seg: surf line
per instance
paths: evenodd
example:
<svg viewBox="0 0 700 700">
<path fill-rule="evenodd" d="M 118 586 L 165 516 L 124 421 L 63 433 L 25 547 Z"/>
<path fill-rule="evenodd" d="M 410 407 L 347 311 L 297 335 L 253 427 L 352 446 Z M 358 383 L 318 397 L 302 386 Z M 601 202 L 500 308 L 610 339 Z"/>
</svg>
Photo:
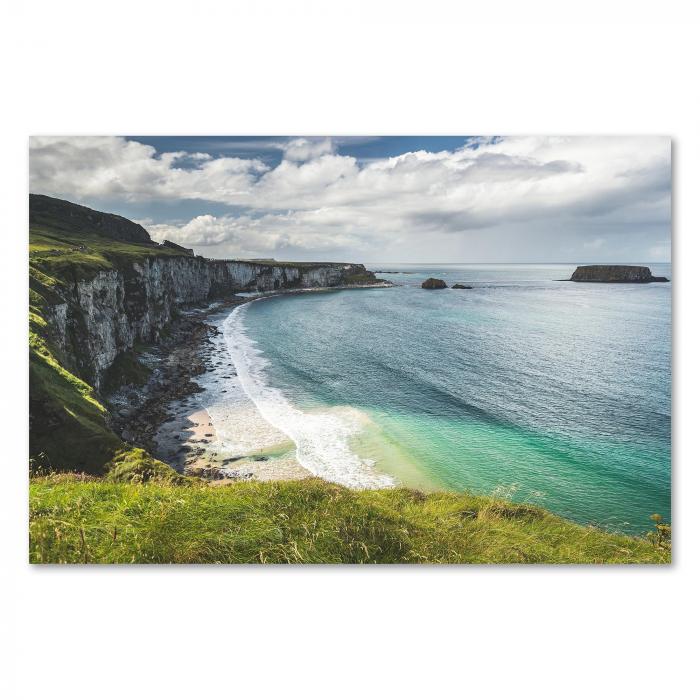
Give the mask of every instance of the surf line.
<svg viewBox="0 0 700 700">
<path fill-rule="evenodd" d="M 270 385 L 265 370 L 270 364 L 254 341 L 247 335 L 244 320 L 249 304 L 271 297 L 262 297 L 235 308 L 222 324 L 226 344 L 243 390 L 255 406 L 262 419 L 287 436 L 295 443 L 298 462 L 312 474 L 333 482 L 353 488 L 381 488 L 393 486 L 395 482 L 390 476 L 377 472 L 370 463 L 362 459 L 350 449 L 349 440 L 362 429 L 361 413 L 349 406 L 334 411 L 304 412 L 294 406 L 280 390 Z"/>
</svg>

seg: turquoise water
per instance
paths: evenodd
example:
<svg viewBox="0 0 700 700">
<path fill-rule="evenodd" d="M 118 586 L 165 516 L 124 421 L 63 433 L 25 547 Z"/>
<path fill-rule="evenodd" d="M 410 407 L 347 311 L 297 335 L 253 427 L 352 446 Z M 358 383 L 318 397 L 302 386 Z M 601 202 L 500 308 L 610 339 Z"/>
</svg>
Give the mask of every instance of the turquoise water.
<svg viewBox="0 0 700 700">
<path fill-rule="evenodd" d="M 352 435 L 343 438 L 372 469 L 402 484 L 500 495 L 539 504 L 566 517 L 630 532 L 649 530 L 649 515 L 656 512 L 671 520 L 671 284 L 627 285 L 581 284 L 557 281 L 569 277 L 576 265 L 381 265 L 401 273 L 380 275 L 399 285 L 391 289 L 349 290 L 266 299 L 241 307 L 239 333 L 246 334 L 258 363 L 257 376 L 275 395 L 304 416 L 349 409 L 365 418 Z M 473 290 L 422 290 L 419 285 L 428 275 L 475 286 Z M 670 277 L 670 266 L 654 264 L 652 273 Z M 283 414 L 276 425 L 285 430 Z"/>
</svg>

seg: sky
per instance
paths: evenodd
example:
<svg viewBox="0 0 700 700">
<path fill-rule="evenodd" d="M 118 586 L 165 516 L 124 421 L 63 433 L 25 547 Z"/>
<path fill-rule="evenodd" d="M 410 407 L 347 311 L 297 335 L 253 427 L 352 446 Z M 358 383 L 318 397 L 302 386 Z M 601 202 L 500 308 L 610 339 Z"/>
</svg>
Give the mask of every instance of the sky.
<svg viewBox="0 0 700 700">
<path fill-rule="evenodd" d="M 156 241 L 171 240 L 212 258 L 274 258 L 282 260 L 419 263 L 668 262 L 671 258 L 671 139 L 658 136 L 190 136 L 34 136 L 29 143 L 29 192 L 51 195 L 103 211 L 116 213 L 141 223 Z"/>
</svg>

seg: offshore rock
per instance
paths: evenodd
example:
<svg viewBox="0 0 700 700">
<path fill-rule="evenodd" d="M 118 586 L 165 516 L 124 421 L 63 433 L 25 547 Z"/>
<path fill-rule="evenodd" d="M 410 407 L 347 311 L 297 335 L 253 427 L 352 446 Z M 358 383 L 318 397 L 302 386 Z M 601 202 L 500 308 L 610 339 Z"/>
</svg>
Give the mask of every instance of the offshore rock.
<svg viewBox="0 0 700 700">
<path fill-rule="evenodd" d="M 471 286 L 465 285 L 459 284 L 461 283 L 457 283 L 452 286 L 452 289 L 473 289 L 473 287 Z"/>
<path fill-rule="evenodd" d="M 571 281 L 580 282 L 621 283 L 635 283 L 668 282 L 669 280 L 665 277 L 656 277 L 652 275 L 649 267 L 643 266 L 617 265 L 588 265 L 586 266 L 578 266 L 570 279 Z"/>
<path fill-rule="evenodd" d="M 447 287 L 447 285 L 444 280 L 439 279 L 435 278 L 428 278 L 421 285 L 423 289 L 427 289 L 431 290 L 436 289 L 443 289 Z"/>
</svg>

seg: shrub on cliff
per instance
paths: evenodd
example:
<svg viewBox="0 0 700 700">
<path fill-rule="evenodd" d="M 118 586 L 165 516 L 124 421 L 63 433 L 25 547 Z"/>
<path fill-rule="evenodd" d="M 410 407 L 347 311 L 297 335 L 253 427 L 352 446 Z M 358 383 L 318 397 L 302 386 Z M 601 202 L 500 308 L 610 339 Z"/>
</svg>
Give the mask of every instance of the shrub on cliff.
<svg viewBox="0 0 700 700">
<path fill-rule="evenodd" d="M 106 477 L 106 481 L 121 483 L 141 484 L 149 482 L 156 482 L 168 484 L 185 484 L 192 480 L 181 475 L 166 464 L 154 458 L 141 448 L 133 448 L 120 451 L 107 465 L 108 472 Z"/>
</svg>

